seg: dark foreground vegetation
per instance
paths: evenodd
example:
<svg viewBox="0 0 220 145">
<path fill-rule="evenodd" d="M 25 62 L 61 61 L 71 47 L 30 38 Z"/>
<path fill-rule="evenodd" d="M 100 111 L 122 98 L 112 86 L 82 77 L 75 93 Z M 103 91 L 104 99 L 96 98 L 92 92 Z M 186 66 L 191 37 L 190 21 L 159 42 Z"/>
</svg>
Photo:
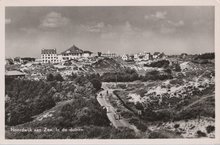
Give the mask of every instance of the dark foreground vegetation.
<svg viewBox="0 0 220 145">
<path fill-rule="evenodd" d="M 85 77 L 77 77 L 69 81 L 58 81 L 55 79 L 44 81 L 34 81 L 22 79 L 16 79 L 7 81 L 6 88 L 6 108 L 5 112 L 6 116 L 5 120 L 6 122 L 6 138 L 21 139 L 53 139 L 78 138 L 76 139 L 85 138 L 137 138 L 137 137 L 133 130 L 125 129 L 127 128 L 116 129 L 112 127 L 106 115 L 106 111 L 101 108 L 96 99 L 95 96 L 96 91 L 100 88 L 100 83 L 97 78 L 91 77 L 89 78 Z M 31 132 L 23 131 L 14 131 L 12 130 L 21 129 L 31 129 Z"/>
</svg>

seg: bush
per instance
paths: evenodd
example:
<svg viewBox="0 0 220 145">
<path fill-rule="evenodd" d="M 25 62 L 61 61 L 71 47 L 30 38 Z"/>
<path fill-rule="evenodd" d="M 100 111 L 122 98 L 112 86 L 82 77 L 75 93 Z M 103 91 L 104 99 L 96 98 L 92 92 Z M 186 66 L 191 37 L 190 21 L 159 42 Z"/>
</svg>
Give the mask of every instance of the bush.
<svg viewBox="0 0 220 145">
<path fill-rule="evenodd" d="M 60 73 L 59 73 L 55 75 L 54 78 L 56 80 L 61 82 L 64 81 L 64 80 Z"/>
<path fill-rule="evenodd" d="M 200 137 L 206 137 L 207 136 L 206 133 L 203 132 L 199 130 L 197 132 L 197 136 Z"/>
<path fill-rule="evenodd" d="M 206 127 L 206 129 L 207 133 L 211 133 L 211 132 L 215 131 L 215 126 L 210 125 Z"/>
<path fill-rule="evenodd" d="M 48 80 L 46 81 L 54 81 L 54 77 L 53 74 L 50 73 L 48 74 L 46 79 Z"/>
<path fill-rule="evenodd" d="M 167 73 L 168 74 L 163 73 L 165 74 L 160 74 L 160 72 L 156 70 L 152 70 L 154 71 L 147 72 L 144 77 L 145 78 L 141 78 L 145 81 L 150 80 L 161 80 L 172 79 L 173 78 L 172 75 Z"/>
<path fill-rule="evenodd" d="M 168 67 L 170 62 L 167 60 L 158 60 L 160 61 L 153 62 L 150 64 L 144 64 L 144 66 L 151 67 L 165 68 L 167 68 Z"/>
<path fill-rule="evenodd" d="M 105 82 L 117 82 L 115 81 L 122 82 L 130 82 L 135 81 L 140 79 L 137 73 L 134 69 L 127 68 L 123 71 L 117 72 L 118 73 L 114 72 L 111 72 L 103 73 L 102 77 L 101 75 L 101 80 Z"/>
<path fill-rule="evenodd" d="M 179 124 L 175 124 L 174 127 L 175 129 L 179 128 L 180 125 Z"/>
<path fill-rule="evenodd" d="M 97 91 L 101 89 L 102 84 L 101 81 L 95 78 L 90 81 L 93 85 L 93 86 Z"/>
<path fill-rule="evenodd" d="M 202 54 L 196 57 L 195 59 L 214 59 L 215 58 L 215 54 L 213 53 L 206 53 Z"/>
<path fill-rule="evenodd" d="M 176 63 L 172 65 L 172 69 L 177 72 L 180 72 L 181 70 L 181 68 L 179 64 L 177 63 Z"/>
</svg>

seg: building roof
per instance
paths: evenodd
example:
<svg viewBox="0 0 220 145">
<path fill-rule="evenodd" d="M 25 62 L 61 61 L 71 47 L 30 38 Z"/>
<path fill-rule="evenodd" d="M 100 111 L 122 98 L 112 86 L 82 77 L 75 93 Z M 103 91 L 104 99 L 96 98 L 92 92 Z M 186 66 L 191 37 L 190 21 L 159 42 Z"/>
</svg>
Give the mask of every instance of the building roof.
<svg viewBox="0 0 220 145">
<path fill-rule="evenodd" d="M 61 53 L 62 54 L 67 54 L 71 53 L 72 54 L 76 54 L 83 53 L 83 50 L 80 49 L 74 45 L 73 46 L 66 50 Z"/>
<path fill-rule="evenodd" d="M 5 75 L 8 76 L 24 76 L 25 74 L 21 72 L 16 70 L 11 70 L 13 71 L 6 71 Z"/>
<path fill-rule="evenodd" d="M 92 52 L 90 51 L 83 51 L 83 53 L 87 53 L 92 54 Z"/>
<path fill-rule="evenodd" d="M 42 49 L 41 52 L 41 54 L 56 54 L 56 52 L 57 54 L 56 49 Z"/>
<path fill-rule="evenodd" d="M 161 53 L 159 52 L 154 52 L 153 56 L 154 55 L 159 55 Z"/>
</svg>

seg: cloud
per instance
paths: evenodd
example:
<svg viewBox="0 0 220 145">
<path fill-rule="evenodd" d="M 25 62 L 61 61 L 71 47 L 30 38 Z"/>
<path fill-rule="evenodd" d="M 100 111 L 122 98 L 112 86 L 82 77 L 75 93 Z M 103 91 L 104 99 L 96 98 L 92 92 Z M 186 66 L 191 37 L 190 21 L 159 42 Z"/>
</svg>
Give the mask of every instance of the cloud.
<svg viewBox="0 0 220 145">
<path fill-rule="evenodd" d="M 176 28 L 172 27 L 174 28 L 170 27 L 161 26 L 160 31 L 160 32 L 164 34 L 168 34 L 176 32 Z"/>
<path fill-rule="evenodd" d="M 147 20 L 161 20 L 166 19 L 167 12 L 166 11 L 160 12 L 162 11 L 158 11 L 155 13 L 150 15 L 146 15 L 143 17 Z"/>
<path fill-rule="evenodd" d="M 107 33 L 102 33 L 101 36 L 102 39 L 108 39 L 106 40 L 110 39 L 113 39 L 117 37 L 119 35 L 115 32 L 105 32 Z"/>
<path fill-rule="evenodd" d="M 165 21 L 165 22 L 161 24 L 160 28 L 160 32 L 166 34 L 174 33 L 183 26 L 185 25 L 183 24 L 185 24 L 183 20 L 180 20 L 176 22 L 174 21 L 169 20 Z"/>
<path fill-rule="evenodd" d="M 171 26 L 179 27 L 184 25 L 184 21 L 182 20 L 180 20 L 177 22 L 172 21 L 168 20 L 168 22 L 167 20 L 168 24 L 173 25 Z"/>
<path fill-rule="evenodd" d="M 27 34 L 35 34 L 39 31 L 37 29 L 33 28 L 23 28 L 19 29 L 23 32 L 25 32 Z"/>
<path fill-rule="evenodd" d="M 95 23 L 87 25 L 81 25 L 81 29 L 85 31 L 92 32 L 97 32 L 95 33 L 100 32 L 102 32 L 105 27 L 106 26 L 104 22 L 97 22 L 99 23 Z"/>
<path fill-rule="evenodd" d="M 67 18 L 63 16 L 59 13 L 55 12 L 51 12 L 47 14 L 41 21 L 40 27 L 47 28 L 56 28 L 65 26 L 70 23 L 70 19 Z"/>
<path fill-rule="evenodd" d="M 13 21 L 9 18 L 6 18 L 5 20 L 5 24 L 9 24 Z"/>
</svg>

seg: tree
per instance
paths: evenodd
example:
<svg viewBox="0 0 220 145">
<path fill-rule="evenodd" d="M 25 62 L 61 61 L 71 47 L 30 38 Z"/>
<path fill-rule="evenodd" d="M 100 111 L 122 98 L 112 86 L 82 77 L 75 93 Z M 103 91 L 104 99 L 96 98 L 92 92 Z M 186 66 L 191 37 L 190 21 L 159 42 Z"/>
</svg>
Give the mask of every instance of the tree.
<svg viewBox="0 0 220 145">
<path fill-rule="evenodd" d="M 100 90 L 102 85 L 101 81 L 95 78 L 91 80 L 91 82 L 93 85 L 93 86 L 96 90 Z"/>
<path fill-rule="evenodd" d="M 61 82 L 64 81 L 64 80 L 60 73 L 59 73 L 55 75 L 54 78 L 56 80 Z"/>
<path fill-rule="evenodd" d="M 53 81 L 54 79 L 54 78 L 53 74 L 49 73 L 47 76 L 47 81 Z"/>
<path fill-rule="evenodd" d="M 206 129 L 207 133 L 211 133 L 211 132 L 215 131 L 215 126 L 210 125 L 206 127 Z"/>
<path fill-rule="evenodd" d="M 173 70 L 177 72 L 180 72 L 181 70 L 181 68 L 179 64 L 177 63 L 175 63 L 173 67 Z"/>
<path fill-rule="evenodd" d="M 140 110 L 144 110 L 144 108 L 142 104 L 143 103 L 137 102 L 135 106 L 136 108 L 136 109 Z"/>
<path fill-rule="evenodd" d="M 98 52 L 98 56 L 100 57 L 102 53 L 100 52 Z"/>
</svg>

